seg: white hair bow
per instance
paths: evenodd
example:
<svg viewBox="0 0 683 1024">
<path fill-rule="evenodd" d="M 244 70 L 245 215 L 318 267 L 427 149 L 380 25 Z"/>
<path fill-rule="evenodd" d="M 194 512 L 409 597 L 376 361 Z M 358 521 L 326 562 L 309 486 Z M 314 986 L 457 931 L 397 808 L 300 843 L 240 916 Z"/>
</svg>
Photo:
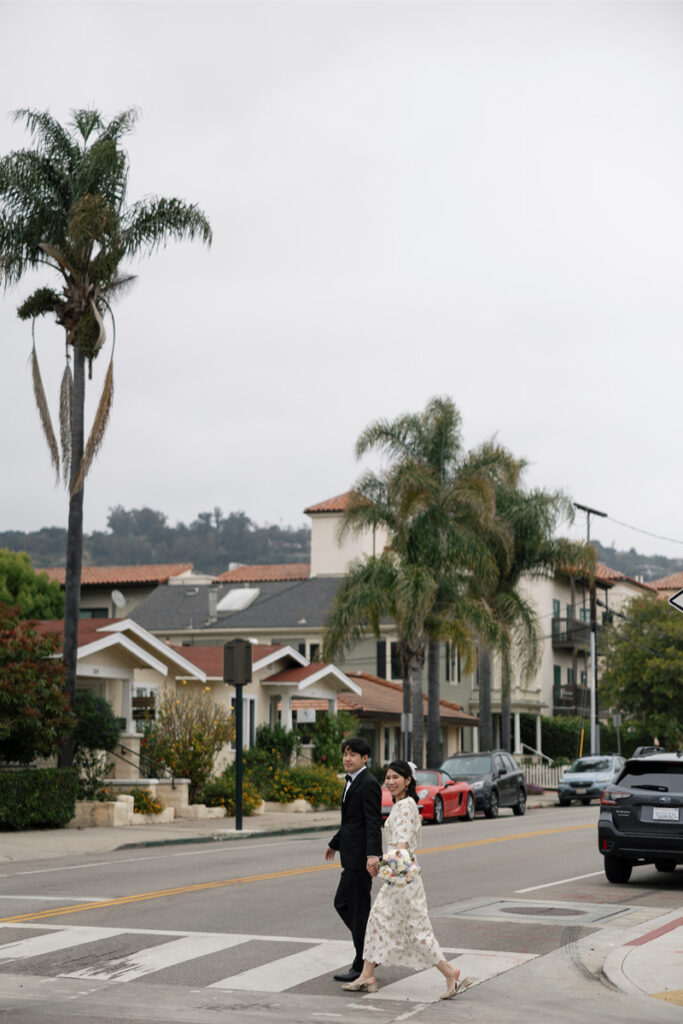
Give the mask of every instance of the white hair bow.
<svg viewBox="0 0 683 1024">
<path fill-rule="evenodd" d="M 413 762 L 409 761 L 405 762 L 408 764 L 411 770 L 412 777 L 416 782 L 417 780 L 416 776 L 417 766 Z"/>
</svg>

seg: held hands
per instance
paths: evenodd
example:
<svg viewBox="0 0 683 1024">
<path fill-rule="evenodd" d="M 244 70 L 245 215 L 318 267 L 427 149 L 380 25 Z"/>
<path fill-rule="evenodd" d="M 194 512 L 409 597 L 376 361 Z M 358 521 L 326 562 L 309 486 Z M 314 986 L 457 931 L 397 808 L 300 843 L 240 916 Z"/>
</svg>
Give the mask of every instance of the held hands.
<svg viewBox="0 0 683 1024">
<path fill-rule="evenodd" d="M 366 865 L 367 870 L 369 874 L 373 877 L 377 876 L 379 872 L 380 859 L 376 856 L 372 856 L 367 858 Z"/>
<path fill-rule="evenodd" d="M 324 852 L 324 862 L 330 862 L 334 860 L 335 852 L 331 847 L 327 846 Z"/>
</svg>

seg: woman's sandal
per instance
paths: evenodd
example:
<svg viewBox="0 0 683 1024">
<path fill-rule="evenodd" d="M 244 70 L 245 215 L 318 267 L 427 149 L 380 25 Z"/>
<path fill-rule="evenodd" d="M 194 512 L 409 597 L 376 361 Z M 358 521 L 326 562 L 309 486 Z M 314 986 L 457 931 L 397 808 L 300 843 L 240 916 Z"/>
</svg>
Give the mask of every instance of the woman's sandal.
<svg viewBox="0 0 683 1024">
<path fill-rule="evenodd" d="M 440 1000 L 445 1000 L 453 998 L 460 992 L 471 985 L 473 983 L 469 977 L 461 980 L 459 977 L 453 980 L 446 993 L 441 994 L 439 997 Z"/>
<path fill-rule="evenodd" d="M 378 989 L 378 984 L 374 978 L 360 980 L 361 979 L 348 983 L 342 985 L 342 989 L 349 991 L 358 991 L 365 990 L 370 993 L 375 993 Z"/>
</svg>

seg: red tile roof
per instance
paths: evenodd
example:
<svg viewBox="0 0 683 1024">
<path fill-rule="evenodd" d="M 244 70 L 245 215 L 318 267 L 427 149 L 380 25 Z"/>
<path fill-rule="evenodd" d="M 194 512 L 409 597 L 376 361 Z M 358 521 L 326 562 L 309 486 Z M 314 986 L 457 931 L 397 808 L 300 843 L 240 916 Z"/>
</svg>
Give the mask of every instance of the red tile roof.
<svg viewBox="0 0 683 1024">
<path fill-rule="evenodd" d="M 345 511 L 354 496 L 354 491 L 351 490 L 322 502 L 308 507 L 304 511 L 305 514 L 318 513 L 332 513 Z"/>
<path fill-rule="evenodd" d="M 225 572 L 215 578 L 215 582 L 224 583 L 271 581 L 301 580 L 310 578 L 310 563 L 283 563 L 281 564 L 259 565 L 244 565 Z"/>
<path fill-rule="evenodd" d="M 678 590 L 683 588 L 683 572 L 678 572 L 659 579 L 650 581 L 650 587 L 651 587 L 658 591 L 663 590 Z"/>
<path fill-rule="evenodd" d="M 80 619 L 78 627 L 78 643 L 80 647 L 106 637 L 108 634 L 98 632 L 102 627 L 120 621 L 116 619 L 98 618 L 96 619 Z M 40 635 L 51 633 L 56 633 L 63 636 L 64 628 L 64 619 L 59 620 L 44 620 L 36 623 L 35 630 Z"/>
<path fill-rule="evenodd" d="M 159 564 L 124 566 L 83 566 L 81 574 L 81 585 L 99 585 L 165 583 L 170 578 L 193 569 L 192 563 L 171 563 L 167 564 Z M 37 569 L 36 572 L 46 572 L 51 581 L 55 580 L 63 586 L 65 582 L 65 568 L 60 568 Z"/>
<path fill-rule="evenodd" d="M 210 678 L 223 678 L 223 653 L 224 649 L 222 645 L 200 646 L 183 646 L 171 645 L 173 650 L 200 669 Z M 257 662 L 283 647 L 283 645 L 265 645 L 257 644 L 252 646 L 252 664 Z"/>
</svg>

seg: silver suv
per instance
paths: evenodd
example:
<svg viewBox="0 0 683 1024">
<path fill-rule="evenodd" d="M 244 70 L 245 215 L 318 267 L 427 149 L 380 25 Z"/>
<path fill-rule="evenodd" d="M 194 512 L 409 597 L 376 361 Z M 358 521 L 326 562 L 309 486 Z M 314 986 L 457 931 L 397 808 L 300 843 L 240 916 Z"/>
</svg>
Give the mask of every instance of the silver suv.
<svg viewBox="0 0 683 1024">
<path fill-rule="evenodd" d="M 573 800 L 580 800 L 582 804 L 588 805 L 592 799 L 597 799 L 607 784 L 612 781 L 625 764 L 625 759 L 618 755 L 593 755 L 579 758 L 567 768 L 558 784 L 558 800 L 561 805 L 566 806 Z"/>
</svg>

